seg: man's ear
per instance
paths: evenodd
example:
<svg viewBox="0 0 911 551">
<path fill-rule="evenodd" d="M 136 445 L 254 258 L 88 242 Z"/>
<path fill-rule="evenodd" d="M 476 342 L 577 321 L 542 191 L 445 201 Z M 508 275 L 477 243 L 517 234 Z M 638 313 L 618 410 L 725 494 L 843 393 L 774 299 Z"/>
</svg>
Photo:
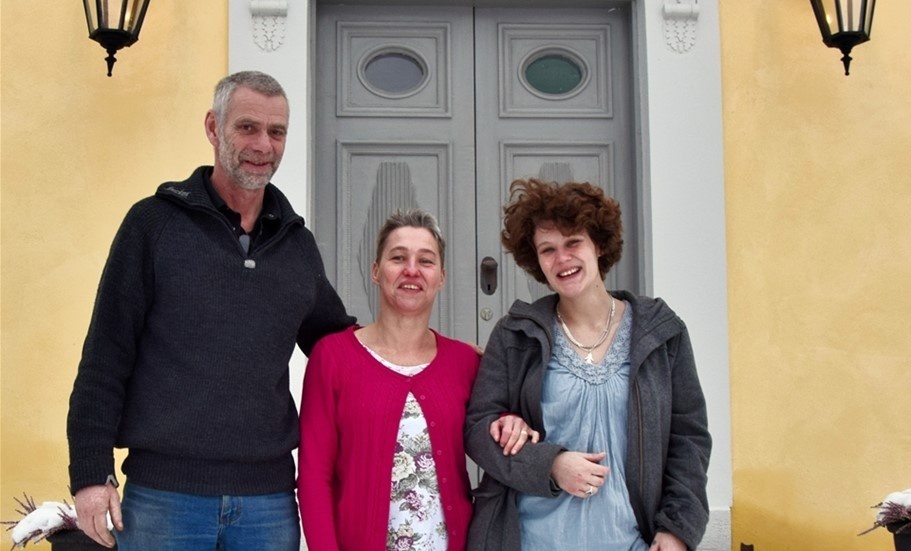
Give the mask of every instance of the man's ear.
<svg viewBox="0 0 911 551">
<path fill-rule="evenodd" d="M 204 124 L 207 137 L 210 142 L 214 147 L 218 145 L 217 123 L 214 111 L 210 109 L 206 114 Z"/>
</svg>

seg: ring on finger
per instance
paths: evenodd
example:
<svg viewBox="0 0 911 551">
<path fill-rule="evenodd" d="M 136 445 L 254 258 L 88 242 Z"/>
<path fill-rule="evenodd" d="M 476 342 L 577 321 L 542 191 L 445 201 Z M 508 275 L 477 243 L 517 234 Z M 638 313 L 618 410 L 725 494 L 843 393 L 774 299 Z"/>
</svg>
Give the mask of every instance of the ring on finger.
<svg viewBox="0 0 911 551">
<path fill-rule="evenodd" d="M 588 496 L 592 496 L 594 493 L 594 488 L 592 485 L 588 485 L 588 488 L 585 493 Z"/>
</svg>

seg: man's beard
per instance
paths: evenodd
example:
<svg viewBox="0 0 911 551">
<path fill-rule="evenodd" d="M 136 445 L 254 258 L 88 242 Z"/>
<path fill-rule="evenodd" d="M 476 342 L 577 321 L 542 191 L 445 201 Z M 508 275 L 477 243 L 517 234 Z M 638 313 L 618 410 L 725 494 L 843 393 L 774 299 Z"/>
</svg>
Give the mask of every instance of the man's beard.
<svg viewBox="0 0 911 551">
<path fill-rule="evenodd" d="M 269 171 L 265 174 L 252 174 L 245 172 L 242 168 L 242 164 L 244 160 L 229 143 L 223 141 L 219 144 L 218 153 L 220 162 L 228 174 L 241 188 L 249 190 L 256 190 L 264 188 L 269 182 L 277 166 L 277 162 L 273 161 Z M 246 159 L 256 162 L 256 159 Z"/>
</svg>

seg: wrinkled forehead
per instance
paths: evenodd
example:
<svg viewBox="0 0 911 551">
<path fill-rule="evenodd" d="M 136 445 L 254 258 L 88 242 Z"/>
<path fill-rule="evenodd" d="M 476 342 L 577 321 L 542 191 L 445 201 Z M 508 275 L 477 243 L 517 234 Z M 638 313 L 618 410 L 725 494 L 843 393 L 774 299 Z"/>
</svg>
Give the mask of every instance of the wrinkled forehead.
<svg viewBox="0 0 911 551">
<path fill-rule="evenodd" d="M 392 231 L 387 237 L 383 246 L 383 250 L 385 251 L 395 248 L 401 248 L 411 250 L 426 250 L 439 255 L 439 244 L 433 234 L 429 229 L 421 227 L 403 226 Z"/>
<path fill-rule="evenodd" d="M 286 98 L 281 95 L 267 95 L 245 87 L 238 87 L 232 95 L 228 103 L 226 117 L 229 120 L 240 118 L 253 118 L 287 126 L 289 114 L 289 106 Z"/>
</svg>

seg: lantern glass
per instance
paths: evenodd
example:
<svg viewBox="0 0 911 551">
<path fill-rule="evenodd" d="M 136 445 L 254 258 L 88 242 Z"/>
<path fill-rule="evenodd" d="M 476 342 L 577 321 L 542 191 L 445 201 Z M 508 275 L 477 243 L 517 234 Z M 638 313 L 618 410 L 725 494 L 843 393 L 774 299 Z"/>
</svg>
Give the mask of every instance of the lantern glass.
<svg viewBox="0 0 911 551">
<path fill-rule="evenodd" d="M 869 36 L 872 19 L 872 9 L 873 3 L 867 0 L 835 0 L 835 6 L 838 16 L 838 28 L 835 32 L 861 32 Z"/>
<path fill-rule="evenodd" d="M 875 0 L 811 0 L 824 40 L 828 40 L 831 36 L 846 32 L 863 34 L 868 40 L 871 30 Z"/>
<path fill-rule="evenodd" d="M 875 0 L 865 0 L 862 5 L 861 10 L 861 23 L 860 30 L 869 38 L 871 33 L 873 16 L 873 9 L 875 4 Z"/>
<path fill-rule="evenodd" d="M 116 30 L 128 32 L 135 40 L 138 36 L 149 0 L 84 0 L 84 5 L 89 33 L 90 35 L 99 30 Z"/>
</svg>

